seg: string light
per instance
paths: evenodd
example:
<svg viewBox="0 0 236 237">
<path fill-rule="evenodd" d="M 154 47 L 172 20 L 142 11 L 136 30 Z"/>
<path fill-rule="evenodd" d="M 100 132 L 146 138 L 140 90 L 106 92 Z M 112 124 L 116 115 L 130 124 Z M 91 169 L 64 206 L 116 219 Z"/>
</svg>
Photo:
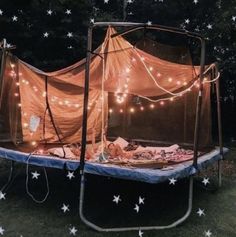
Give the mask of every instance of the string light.
<svg viewBox="0 0 236 237">
<path fill-rule="evenodd" d="M 28 127 L 28 123 L 23 123 L 23 127 L 26 128 Z"/>
<path fill-rule="evenodd" d="M 112 113 L 113 111 L 113 109 L 109 109 L 109 113 Z"/>
<path fill-rule="evenodd" d="M 143 105 L 142 107 L 141 105 L 140 110 L 143 111 L 144 109 Z"/>
<path fill-rule="evenodd" d="M 32 141 L 31 144 L 32 146 L 36 146 L 37 144 L 37 142 L 36 141 Z"/>
<path fill-rule="evenodd" d="M 119 112 L 122 113 L 123 113 L 123 109 L 120 109 Z"/>
<path fill-rule="evenodd" d="M 150 104 L 150 108 L 152 109 L 156 106 L 154 104 Z"/>
<path fill-rule="evenodd" d="M 135 109 L 134 108 L 130 108 L 130 112 L 133 113 L 135 112 Z"/>
</svg>

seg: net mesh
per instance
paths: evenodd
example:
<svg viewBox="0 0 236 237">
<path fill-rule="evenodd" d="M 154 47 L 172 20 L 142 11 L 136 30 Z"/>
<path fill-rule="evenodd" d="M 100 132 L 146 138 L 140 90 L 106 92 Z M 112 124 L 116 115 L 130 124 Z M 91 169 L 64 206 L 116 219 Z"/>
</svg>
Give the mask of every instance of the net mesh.
<svg viewBox="0 0 236 237">
<path fill-rule="evenodd" d="M 111 37 L 116 31 L 109 27 L 103 45 L 94 51 L 90 68 L 90 81 L 87 140 L 91 141 L 95 130 L 95 135 L 98 139 L 105 128 L 108 136 L 120 136 L 132 139 L 156 140 L 165 143 L 184 143 L 193 144 L 197 100 L 199 84 L 199 67 L 193 65 L 190 50 L 186 47 L 178 47 L 157 42 L 149 38 L 144 38 L 133 45 L 121 36 Z M 55 143 L 60 141 L 64 143 L 81 142 L 81 134 L 82 128 L 85 68 L 85 59 L 67 68 L 51 73 L 45 73 L 9 54 L 6 59 L 6 67 L 3 79 L 3 91 L 1 103 L 0 128 L 2 137 L 8 138 L 15 143 L 33 141 Z M 210 94 L 210 83 L 204 83 L 203 103 L 201 117 L 200 146 L 208 146 L 211 142 L 211 117 Z M 108 116 L 108 105 L 111 110 Z M 206 80 L 212 79 L 210 74 Z"/>
</svg>

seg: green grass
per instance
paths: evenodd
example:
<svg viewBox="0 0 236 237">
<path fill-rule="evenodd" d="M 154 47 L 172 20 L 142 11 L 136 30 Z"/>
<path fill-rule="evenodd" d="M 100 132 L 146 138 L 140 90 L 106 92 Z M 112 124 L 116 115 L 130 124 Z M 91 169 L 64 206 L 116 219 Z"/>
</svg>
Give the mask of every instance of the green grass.
<svg viewBox="0 0 236 237">
<path fill-rule="evenodd" d="M 0 225 L 5 229 L 4 236 L 15 237 L 47 237 L 60 236 L 58 237 L 70 236 L 69 231 L 69 227 L 74 226 L 78 229 L 77 236 L 84 237 L 118 236 L 125 237 L 138 236 L 138 232 L 112 233 L 99 233 L 92 230 L 85 226 L 80 220 L 78 212 L 79 194 L 79 178 L 77 173 L 76 179 L 69 181 L 64 172 L 57 170 L 48 170 L 50 186 L 50 195 L 47 201 L 43 204 L 36 204 L 28 197 L 25 191 L 25 166 L 18 164 L 17 169 L 19 173 L 10 189 L 7 191 L 6 200 L 0 200 Z M 187 200 L 188 180 L 178 181 L 174 187 L 167 184 L 152 185 L 136 182 L 112 179 L 96 176 L 87 176 L 85 212 L 88 219 L 104 226 L 139 225 L 145 225 L 166 224 L 174 220 L 182 215 L 186 209 Z M 178 227 L 173 229 L 161 231 L 144 231 L 143 237 L 195 237 L 204 236 L 204 231 L 209 229 L 213 233 L 212 237 L 236 237 L 236 231 L 236 150 L 232 150 L 227 156 L 227 160 L 224 163 L 223 187 L 215 192 L 210 192 L 203 189 L 194 183 L 194 196 L 193 211 L 190 217 L 185 223 Z M 45 191 L 45 183 L 43 177 L 43 171 L 36 167 L 31 167 L 31 171 L 37 170 L 40 171 L 41 175 L 38 181 L 34 180 L 30 180 L 30 188 L 37 198 L 42 198 Z M 7 162 L 1 160 L 0 167 L 0 188 L 7 179 Z M 134 206 L 137 201 L 139 196 L 145 197 L 145 203 L 141 208 L 138 214 L 133 210 Z M 122 201 L 117 207 L 112 201 L 113 195 L 120 194 Z M 211 183 L 215 181 L 213 177 L 215 171 L 212 168 L 201 175 L 209 175 Z M 64 214 L 60 209 L 63 203 L 70 205 L 70 211 Z M 196 213 L 199 208 L 204 209 L 206 215 L 200 218 Z"/>
</svg>

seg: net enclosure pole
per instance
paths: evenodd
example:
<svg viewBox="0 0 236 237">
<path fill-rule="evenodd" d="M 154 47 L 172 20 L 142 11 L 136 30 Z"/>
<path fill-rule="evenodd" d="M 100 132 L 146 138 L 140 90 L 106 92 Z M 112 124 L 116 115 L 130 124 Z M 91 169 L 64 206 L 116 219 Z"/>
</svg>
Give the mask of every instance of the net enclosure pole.
<svg viewBox="0 0 236 237">
<path fill-rule="evenodd" d="M 221 109 L 220 92 L 220 86 L 219 79 L 215 81 L 216 85 L 216 90 L 217 106 L 217 112 L 218 128 L 218 135 L 220 151 L 220 153 L 223 157 L 223 145 L 222 130 L 222 126 Z M 215 71 L 216 77 L 219 73 L 218 68 L 218 64 L 217 63 L 215 67 Z"/>
<path fill-rule="evenodd" d="M 1 63 L 0 81 L 0 107 L 1 109 L 2 97 L 3 92 L 4 76 L 6 64 L 6 54 L 7 50 L 6 52 L 7 44 L 6 39 L 3 39 L 2 44 L 2 48 Z"/>
<path fill-rule="evenodd" d="M 221 159 L 219 160 L 218 161 L 218 186 L 221 187 L 222 185 L 222 160 L 224 155 L 223 148 L 222 128 L 221 108 L 220 93 L 220 83 L 218 78 L 215 83 L 216 87 L 216 91 L 217 107 L 217 112 L 218 128 L 218 132 L 219 146 Z M 216 64 L 215 67 L 215 76 L 218 76 L 219 73 L 218 68 L 218 64 Z"/>
<path fill-rule="evenodd" d="M 201 38 L 201 50 L 200 65 L 199 84 L 199 88 L 197 101 L 196 112 L 195 122 L 194 139 L 194 143 L 193 148 L 194 150 L 193 165 L 196 169 L 197 168 L 198 154 L 199 142 L 199 138 L 201 121 L 202 104 L 203 88 L 203 84 L 205 65 L 205 50 L 206 46 L 205 39 Z"/>
<path fill-rule="evenodd" d="M 84 172 L 85 158 L 86 149 L 87 125 L 88 108 L 89 88 L 90 68 L 91 57 L 92 45 L 92 27 L 91 25 L 88 29 L 88 33 L 87 38 L 88 36 L 87 45 L 87 50 L 86 61 L 85 72 L 84 91 L 83 113 L 82 128 L 82 136 L 81 147 L 80 166 L 80 172 L 81 176 Z"/>
</svg>

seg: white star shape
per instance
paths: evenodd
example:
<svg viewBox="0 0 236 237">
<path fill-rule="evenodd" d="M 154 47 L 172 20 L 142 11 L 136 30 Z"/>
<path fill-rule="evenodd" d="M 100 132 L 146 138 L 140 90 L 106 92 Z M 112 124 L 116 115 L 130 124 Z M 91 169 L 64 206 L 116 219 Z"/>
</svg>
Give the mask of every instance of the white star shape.
<svg viewBox="0 0 236 237">
<path fill-rule="evenodd" d="M 205 186 L 210 183 L 209 180 L 209 178 L 204 178 L 202 182 Z"/>
<path fill-rule="evenodd" d="M 69 211 L 69 205 L 65 205 L 63 202 L 63 206 L 61 207 L 61 211 L 62 209 L 64 213 L 67 211 Z"/>
<path fill-rule="evenodd" d="M 139 204 L 144 204 L 144 199 L 146 199 L 139 196 Z"/>
<path fill-rule="evenodd" d="M 133 0 L 127 0 L 128 5 L 129 4 L 133 3 Z"/>
<path fill-rule="evenodd" d="M 196 4 L 198 3 L 198 0 L 194 0 L 193 3 Z"/>
<path fill-rule="evenodd" d="M 139 207 L 136 203 L 135 206 L 134 210 L 138 213 L 139 211 Z"/>
<path fill-rule="evenodd" d="M 212 25 L 210 24 L 208 24 L 207 27 L 208 29 L 212 29 Z"/>
<path fill-rule="evenodd" d="M 171 184 L 174 185 L 176 185 L 174 184 L 178 181 L 176 179 L 172 178 L 168 180 L 170 181 L 169 184 L 170 186 Z"/>
<path fill-rule="evenodd" d="M 6 46 L 8 48 L 10 48 L 12 45 L 9 43 L 7 43 Z"/>
<path fill-rule="evenodd" d="M 117 204 L 121 201 L 120 196 L 121 195 L 115 196 L 114 194 L 113 198 L 113 202 L 115 202 Z"/>
<path fill-rule="evenodd" d="M 35 172 L 31 172 L 32 176 L 32 179 L 39 179 L 37 178 L 41 175 L 36 171 Z"/>
<path fill-rule="evenodd" d="M 3 12 L 0 8 L 0 15 L 3 15 Z"/>
<path fill-rule="evenodd" d="M 190 20 L 189 19 L 185 19 L 185 23 L 188 24 L 190 23 Z"/>
<path fill-rule="evenodd" d="M 71 46 L 66 47 L 69 49 L 73 49 L 73 46 L 69 45 Z"/>
<path fill-rule="evenodd" d="M 69 228 L 70 232 L 70 234 L 74 235 L 75 237 L 77 230 L 74 226 L 71 228 Z"/>
<path fill-rule="evenodd" d="M 46 32 L 42 34 L 44 35 L 43 36 L 46 38 L 50 35 L 48 34 L 50 33 Z"/>
<path fill-rule="evenodd" d="M 107 4 L 108 4 L 109 0 L 104 0 L 104 3 Z"/>
<path fill-rule="evenodd" d="M 139 237 L 142 237 L 143 233 L 144 234 L 140 229 L 139 231 Z"/>
<path fill-rule="evenodd" d="M 12 21 L 17 21 L 18 19 L 18 17 L 14 15 L 12 18 Z"/>
<path fill-rule="evenodd" d="M 236 19 L 236 16 L 232 16 L 232 19 L 235 23 Z"/>
<path fill-rule="evenodd" d="M 148 26 L 151 26 L 152 24 L 151 20 L 150 22 L 149 20 L 147 23 Z"/>
<path fill-rule="evenodd" d="M 72 32 L 68 32 L 67 35 L 68 39 L 69 38 L 73 37 L 73 33 Z"/>
<path fill-rule="evenodd" d="M 67 177 L 71 180 L 73 178 L 75 178 L 74 173 L 75 172 L 72 172 L 68 171 Z"/>
<path fill-rule="evenodd" d="M 53 12 L 50 8 L 48 11 L 47 9 L 47 15 L 50 15 L 51 16 Z"/>
<path fill-rule="evenodd" d="M 205 235 L 206 237 L 210 237 L 212 234 L 210 230 L 206 231 L 205 230 Z"/>
<path fill-rule="evenodd" d="M 197 212 L 197 213 L 199 216 L 200 217 L 205 215 L 204 210 L 203 208 L 203 210 L 199 208 Z"/>
<path fill-rule="evenodd" d="M 94 23 L 95 21 L 94 17 L 93 19 L 92 17 L 90 20 L 90 23 Z"/>
<path fill-rule="evenodd" d="M 2 193 L 2 191 L 0 191 L 0 200 L 5 199 L 3 200 L 7 199 L 5 197 L 6 193 Z"/>
<path fill-rule="evenodd" d="M 69 9 L 68 8 L 65 12 L 65 14 L 70 15 L 71 14 L 71 10 Z"/>
<path fill-rule="evenodd" d="M 4 230 L 2 226 L 0 226 L 0 234 L 3 235 L 5 230 Z"/>
</svg>

